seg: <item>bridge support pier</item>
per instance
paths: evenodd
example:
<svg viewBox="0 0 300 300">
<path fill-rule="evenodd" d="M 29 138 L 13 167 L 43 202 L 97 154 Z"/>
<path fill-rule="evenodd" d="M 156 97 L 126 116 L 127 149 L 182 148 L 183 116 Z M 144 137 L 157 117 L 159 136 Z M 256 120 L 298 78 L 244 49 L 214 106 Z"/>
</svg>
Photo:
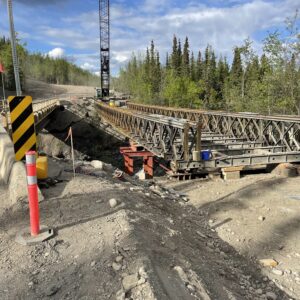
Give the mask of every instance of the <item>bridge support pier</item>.
<svg viewBox="0 0 300 300">
<path fill-rule="evenodd" d="M 134 175 L 134 158 L 142 157 L 143 159 L 143 168 L 147 178 L 153 178 L 154 172 L 153 173 L 154 159 L 154 154 L 151 152 L 147 151 L 142 147 L 137 147 L 133 145 L 134 146 L 126 147 L 122 147 L 121 146 L 120 151 L 124 158 L 125 172 L 130 175 Z"/>
</svg>

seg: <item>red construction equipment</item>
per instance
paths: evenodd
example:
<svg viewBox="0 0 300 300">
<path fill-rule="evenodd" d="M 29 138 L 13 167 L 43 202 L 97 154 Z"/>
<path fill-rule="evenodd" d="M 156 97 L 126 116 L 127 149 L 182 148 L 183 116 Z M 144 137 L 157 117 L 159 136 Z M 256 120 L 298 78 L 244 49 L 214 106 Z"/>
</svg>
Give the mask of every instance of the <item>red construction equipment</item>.
<svg viewBox="0 0 300 300">
<path fill-rule="evenodd" d="M 153 171 L 154 161 L 154 154 L 144 149 L 143 147 L 132 144 L 130 147 L 122 147 L 121 146 L 120 151 L 124 158 L 125 168 L 125 172 L 130 175 L 134 175 L 134 158 L 141 157 L 143 157 L 143 168 L 145 173 L 148 178 L 152 178 L 154 173 Z"/>
</svg>

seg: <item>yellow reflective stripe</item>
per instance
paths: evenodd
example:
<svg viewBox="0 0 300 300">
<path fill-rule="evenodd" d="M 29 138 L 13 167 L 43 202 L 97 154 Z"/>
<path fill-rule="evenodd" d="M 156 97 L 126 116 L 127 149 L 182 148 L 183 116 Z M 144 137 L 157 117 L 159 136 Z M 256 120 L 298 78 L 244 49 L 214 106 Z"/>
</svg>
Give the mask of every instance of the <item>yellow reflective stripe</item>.
<svg viewBox="0 0 300 300">
<path fill-rule="evenodd" d="M 31 106 L 31 99 L 28 97 L 26 97 L 11 113 L 11 122 L 13 123 L 23 112 L 30 104 Z"/>
<path fill-rule="evenodd" d="M 16 160 L 18 161 L 22 159 L 25 155 L 28 150 L 32 148 L 31 147 L 36 143 L 36 136 L 34 133 L 27 141 L 19 150 L 16 154 Z"/>
<path fill-rule="evenodd" d="M 13 134 L 13 143 L 15 144 L 23 135 L 30 127 L 33 123 L 34 125 L 34 119 L 33 115 L 30 115 L 20 126 Z"/>
<path fill-rule="evenodd" d="M 9 96 L 7 100 L 8 100 L 8 104 L 9 103 L 16 97 L 14 96 Z"/>
</svg>

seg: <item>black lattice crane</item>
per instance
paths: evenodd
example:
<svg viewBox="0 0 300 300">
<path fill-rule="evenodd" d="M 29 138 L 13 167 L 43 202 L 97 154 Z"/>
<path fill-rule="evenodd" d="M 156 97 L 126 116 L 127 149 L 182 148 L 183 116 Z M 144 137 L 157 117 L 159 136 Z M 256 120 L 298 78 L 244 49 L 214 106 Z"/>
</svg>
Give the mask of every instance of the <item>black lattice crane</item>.
<svg viewBox="0 0 300 300">
<path fill-rule="evenodd" d="M 106 97 L 109 96 L 110 82 L 110 13 L 109 0 L 99 0 L 99 10 L 100 32 L 100 59 L 101 71 L 100 69 L 101 83 L 102 97 Z"/>
</svg>

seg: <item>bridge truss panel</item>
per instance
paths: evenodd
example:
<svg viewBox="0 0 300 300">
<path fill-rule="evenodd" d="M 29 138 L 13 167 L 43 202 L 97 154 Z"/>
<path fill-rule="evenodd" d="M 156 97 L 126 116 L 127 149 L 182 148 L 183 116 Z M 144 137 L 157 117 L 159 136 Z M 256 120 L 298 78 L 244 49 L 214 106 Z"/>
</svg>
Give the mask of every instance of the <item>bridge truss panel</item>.
<svg viewBox="0 0 300 300">
<path fill-rule="evenodd" d="M 206 111 L 187 109 L 180 109 L 155 106 L 147 106 L 133 103 L 129 103 L 128 107 L 133 110 L 140 111 L 145 113 L 158 114 L 176 118 L 180 118 L 193 121 L 200 120 L 203 125 L 203 130 L 226 136 L 232 138 L 243 139 L 249 142 L 259 142 L 266 146 L 282 146 L 286 147 L 287 151 L 300 151 L 300 117 L 278 116 L 267 116 L 255 114 L 241 113 L 232 113 L 213 111 Z"/>
<path fill-rule="evenodd" d="M 137 114 L 133 114 L 123 109 L 112 108 L 104 104 L 98 104 L 97 106 L 99 114 L 107 121 L 115 126 L 120 132 L 141 145 L 146 149 L 154 154 L 167 160 L 175 161 L 180 160 L 188 161 L 192 159 L 193 151 L 200 151 L 201 143 L 201 123 L 182 121 L 175 122 L 171 119 Z"/>
<path fill-rule="evenodd" d="M 233 114 L 218 112 L 212 112 L 141 105 L 129 103 L 128 106 L 131 110 L 110 107 L 99 102 L 96 107 L 101 116 L 124 135 L 139 144 L 159 157 L 166 159 L 174 172 L 184 172 L 202 169 L 206 171 L 234 166 L 249 166 L 273 164 L 292 162 L 300 162 L 299 136 L 300 132 L 300 118 L 288 118 L 272 117 L 244 114 Z M 201 148 L 212 150 L 213 156 L 209 161 L 202 161 L 200 157 Z"/>
</svg>

